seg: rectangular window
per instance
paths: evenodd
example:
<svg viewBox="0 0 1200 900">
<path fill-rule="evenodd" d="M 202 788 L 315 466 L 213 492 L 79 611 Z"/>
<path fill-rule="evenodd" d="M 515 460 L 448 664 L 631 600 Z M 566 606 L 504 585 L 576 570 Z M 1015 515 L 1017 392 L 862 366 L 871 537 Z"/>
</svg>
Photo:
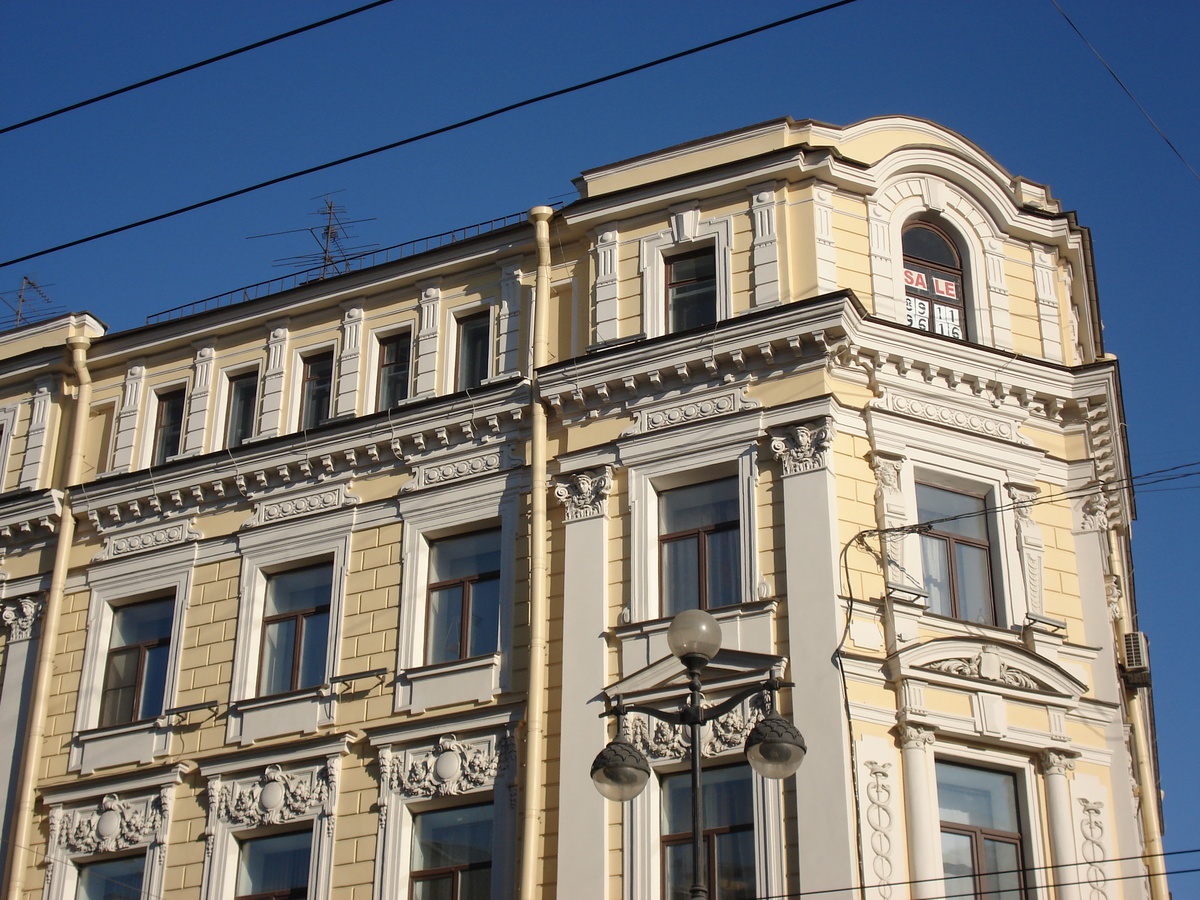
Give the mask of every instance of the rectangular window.
<svg viewBox="0 0 1200 900">
<path fill-rule="evenodd" d="M 116 608 L 113 612 L 111 639 L 102 683 L 99 727 L 106 727 L 128 723 L 158 716 L 163 708 L 174 606 L 174 597 L 153 600 Z"/>
<path fill-rule="evenodd" d="M 228 381 L 229 387 L 227 402 L 225 447 L 237 448 L 254 435 L 259 374 L 255 371 L 230 377 Z"/>
<path fill-rule="evenodd" d="M 490 376 L 491 336 L 491 311 L 484 311 L 458 320 L 457 390 L 466 390 L 478 387 Z"/>
<path fill-rule="evenodd" d="M 426 663 L 432 664 L 487 655 L 499 649 L 500 597 L 500 528 L 442 539 L 433 543 L 431 548 L 426 655 Z"/>
<path fill-rule="evenodd" d="M 717 309 L 715 255 L 711 248 L 666 259 L 668 331 L 672 333 L 715 323 L 717 319 Z"/>
<path fill-rule="evenodd" d="M 180 452 L 186 393 L 182 388 L 157 395 L 157 407 L 154 436 L 152 465 L 160 465 Z"/>
<path fill-rule="evenodd" d="M 263 620 L 259 682 L 259 696 L 268 696 L 317 686 L 325 683 L 329 620 L 333 567 L 329 562 L 277 573 L 268 576 Z"/>
<path fill-rule="evenodd" d="M 1022 844 L 1015 775 L 938 761 L 936 767 L 946 896 L 995 900 L 1020 900 L 1025 897 L 1022 873 Z"/>
<path fill-rule="evenodd" d="M 76 900 L 142 900 L 145 856 L 139 855 L 99 861 L 80 865 L 77 890 L 75 896 Z"/>
<path fill-rule="evenodd" d="M 490 897 L 492 856 L 492 804 L 478 806 L 454 808 L 417 814 L 413 823 L 411 890 L 412 900 L 485 900 Z"/>
<path fill-rule="evenodd" d="M 703 837 L 709 895 L 714 900 L 753 900 L 756 896 L 756 875 L 752 785 L 750 767 L 742 765 L 704 771 L 702 792 L 704 819 Z M 661 843 L 663 883 L 662 896 L 668 900 L 688 900 L 693 879 L 692 856 L 691 785 L 689 772 L 665 776 L 662 780 L 662 808 Z"/>
<path fill-rule="evenodd" d="M 308 887 L 312 838 L 310 830 L 257 837 L 240 841 L 236 885 L 236 900 L 304 900 L 308 895 Z"/>
<path fill-rule="evenodd" d="M 331 415 L 332 383 L 334 363 L 334 353 L 330 351 L 303 358 L 303 379 L 301 389 L 301 411 L 299 428 L 303 430 L 314 428 L 328 421 Z"/>
<path fill-rule="evenodd" d="M 659 532 L 660 580 L 663 617 L 670 617 L 685 609 L 711 609 L 738 604 L 741 583 L 738 481 L 732 477 L 661 492 L 659 496 Z"/>
<path fill-rule="evenodd" d="M 929 612 L 979 624 L 996 625 L 998 621 L 993 596 L 990 541 L 985 499 L 923 484 L 916 484 L 918 521 L 932 523 L 932 530 L 920 536 L 925 589 L 928 593 Z"/>
<path fill-rule="evenodd" d="M 411 347 L 411 335 L 408 331 L 379 340 L 378 400 L 376 409 L 383 410 L 394 408 L 409 396 Z"/>
</svg>

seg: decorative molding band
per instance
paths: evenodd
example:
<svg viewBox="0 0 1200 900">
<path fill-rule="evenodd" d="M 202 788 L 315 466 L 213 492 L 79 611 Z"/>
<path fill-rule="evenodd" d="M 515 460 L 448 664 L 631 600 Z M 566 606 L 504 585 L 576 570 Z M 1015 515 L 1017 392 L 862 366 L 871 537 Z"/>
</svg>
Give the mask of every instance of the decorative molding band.
<svg viewBox="0 0 1200 900">
<path fill-rule="evenodd" d="M 832 418 L 823 418 L 807 423 L 789 426 L 781 433 L 772 436 L 770 446 L 775 459 L 782 462 L 784 476 L 803 474 L 827 468 L 836 431 Z"/>
<path fill-rule="evenodd" d="M 413 469 L 413 479 L 400 490 L 405 493 L 477 477 L 500 471 L 522 462 L 514 453 L 510 445 L 506 445 L 493 447 L 485 451 L 451 460 L 416 465 Z"/>
<path fill-rule="evenodd" d="M 201 540 L 203 535 L 193 527 L 194 519 L 189 518 L 160 526 L 123 534 L 106 536 L 104 540 L 104 548 L 93 558 L 93 562 L 101 562 L 149 551 Z"/>
<path fill-rule="evenodd" d="M 1030 445 L 1031 441 L 1019 434 L 1015 422 L 1011 420 L 958 409 L 902 394 L 889 390 L 875 402 L 876 406 L 901 414 L 989 437 Z"/>
<path fill-rule="evenodd" d="M 1046 690 L 1045 686 L 1024 671 L 1007 665 L 992 647 L 983 647 L 977 656 L 970 658 L 951 658 L 920 666 L 920 668 L 947 674 L 984 680 L 1030 690 Z"/>
<path fill-rule="evenodd" d="M 663 429 L 689 424 L 735 413 L 748 409 L 754 409 L 760 406 L 759 402 L 746 397 L 746 387 L 737 387 L 707 394 L 701 398 L 681 402 L 677 400 L 668 404 L 661 404 L 634 411 L 635 424 L 623 433 L 622 437 L 644 434 Z"/>
<path fill-rule="evenodd" d="M 491 787 L 499 777 L 512 766 L 513 747 L 511 738 L 506 734 L 485 736 L 460 742 L 452 733 L 441 737 L 430 747 L 406 750 L 402 755 L 381 754 L 380 763 L 383 783 L 392 791 L 406 797 L 434 797 L 455 796 Z"/>
<path fill-rule="evenodd" d="M 34 624 L 43 611 L 44 603 L 42 598 L 35 596 L 26 596 L 3 600 L 0 604 L 0 618 L 9 629 L 9 641 L 28 640 L 32 635 Z"/>
<path fill-rule="evenodd" d="M 870 774 L 865 789 L 869 805 L 866 812 L 866 819 L 871 831 L 869 842 L 873 853 L 872 868 L 877 882 L 873 887 L 882 900 L 890 900 L 893 888 L 890 879 L 894 873 L 891 858 L 892 840 L 890 834 L 895 819 L 891 809 L 892 788 L 889 782 L 891 763 L 880 763 L 868 760 L 865 764 Z"/>
<path fill-rule="evenodd" d="M 211 809 L 219 820 L 236 827 L 245 828 L 279 824 L 311 816 L 323 810 L 333 787 L 330 766 L 317 765 L 291 772 L 284 772 L 279 765 L 268 765 L 260 777 L 224 783 L 219 774 L 210 778 L 207 792 Z"/>
<path fill-rule="evenodd" d="M 565 517 L 567 522 L 599 517 L 606 514 L 607 499 L 612 489 L 612 467 L 605 466 L 600 469 L 575 473 L 566 476 L 567 480 L 559 481 L 554 484 L 554 495 L 565 507 Z"/>
<path fill-rule="evenodd" d="M 673 725 L 641 715 L 629 716 L 629 740 L 651 761 L 690 760 L 691 750 L 689 730 L 680 725 Z M 701 748 L 701 757 L 713 757 L 724 752 L 741 748 L 751 730 L 765 715 L 763 700 L 759 694 L 708 725 L 710 733 Z"/>
<path fill-rule="evenodd" d="M 254 503 L 254 514 L 242 525 L 243 529 L 252 528 L 305 517 L 338 509 L 354 506 L 361 502 L 357 496 L 350 494 L 348 485 L 340 484 L 304 491 L 299 491 L 275 498 Z"/>
</svg>

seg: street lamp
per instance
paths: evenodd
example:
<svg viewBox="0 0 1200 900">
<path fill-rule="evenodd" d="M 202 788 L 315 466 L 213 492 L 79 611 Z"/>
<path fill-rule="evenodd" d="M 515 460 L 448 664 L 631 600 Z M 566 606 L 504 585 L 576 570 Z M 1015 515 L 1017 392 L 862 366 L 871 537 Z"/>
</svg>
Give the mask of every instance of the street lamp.
<svg viewBox="0 0 1200 900">
<path fill-rule="evenodd" d="M 797 770 L 806 752 L 806 745 L 799 731 L 776 711 L 774 699 L 779 687 L 792 686 L 773 677 L 746 688 L 716 706 L 704 708 L 700 674 L 721 647 L 721 628 L 716 619 L 707 611 L 692 609 L 678 614 L 668 627 L 667 638 L 671 651 L 687 669 L 689 694 L 676 711 L 665 711 L 649 706 L 625 705 L 618 696 L 616 706 L 601 715 L 617 715 L 620 733 L 597 756 L 592 766 L 591 776 L 599 792 L 608 799 L 626 802 L 638 796 L 649 779 L 652 770 L 646 758 L 624 735 L 623 723 L 626 712 L 639 712 L 671 724 L 690 727 L 691 753 L 693 883 L 690 893 L 692 900 L 705 900 L 708 896 L 704 858 L 701 747 L 701 726 L 721 717 L 752 695 L 766 690 L 770 698 L 768 713 L 754 727 L 746 738 L 745 753 L 752 768 L 766 778 L 785 779 Z"/>
</svg>

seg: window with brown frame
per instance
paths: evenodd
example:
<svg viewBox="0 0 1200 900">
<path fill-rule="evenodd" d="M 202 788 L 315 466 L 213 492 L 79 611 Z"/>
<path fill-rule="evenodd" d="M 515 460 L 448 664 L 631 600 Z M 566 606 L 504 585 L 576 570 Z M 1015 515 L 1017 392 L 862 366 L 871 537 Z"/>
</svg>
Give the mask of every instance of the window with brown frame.
<svg viewBox="0 0 1200 900">
<path fill-rule="evenodd" d="M 924 587 L 928 594 L 928 610 L 933 613 L 979 624 L 996 625 L 998 620 L 994 599 L 989 523 L 984 498 L 919 483 L 916 487 L 918 521 L 931 524 L 931 529 L 921 534 L 920 542 L 924 575 Z"/>
<path fill-rule="evenodd" d="M 667 618 L 690 608 L 713 609 L 740 603 L 741 565 L 738 481 L 731 477 L 663 491 L 659 495 L 659 554 L 662 615 Z"/>
<path fill-rule="evenodd" d="M 239 841 L 235 900 L 305 900 L 308 896 L 308 887 L 311 855 L 312 831 L 296 831 L 250 838 Z"/>
<path fill-rule="evenodd" d="M 229 387 L 227 401 L 225 443 L 226 448 L 237 448 L 253 436 L 257 409 L 258 371 L 253 371 L 229 377 L 228 382 Z"/>
<path fill-rule="evenodd" d="M 303 375 L 301 388 L 300 421 L 300 429 L 305 430 L 317 427 L 329 420 L 331 416 L 332 384 L 334 363 L 334 355 L 332 351 L 328 351 L 303 358 Z"/>
<path fill-rule="evenodd" d="M 491 895 L 493 828 L 493 808 L 491 804 L 437 810 L 414 815 L 410 883 L 410 900 L 487 900 Z"/>
<path fill-rule="evenodd" d="M 430 582 L 428 599 L 426 663 L 433 664 L 486 655 L 499 649 L 500 599 L 500 528 L 449 537 L 433 542 L 430 549 Z"/>
<path fill-rule="evenodd" d="M 478 387 L 490 376 L 491 336 L 491 312 L 486 310 L 458 320 L 457 365 L 457 375 L 456 386 L 457 390 L 466 390 Z"/>
<path fill-rule="evenodd" d="M 262 629 L 259 696 L 268 696 L 325 684 L 333 568 L 330 562 L 268 574 Z"/>
<path fill-rule="evenodd" d="M 965 316 L 965 289 L 963 265 L 957 244 L 945 230 L 926 222 L 915 222 L 906 226 L 903 233 L 904 275 L 907 319 L 908 325 L 922 330 L 959 339 L 968 338 Z"/>
<path fill-rule="evenodd" d="M 121 606 L 113 610 L 110 649 L 107 655 L 101 691 L 99 727 L 108 727 L 155 717 L 162 713 L 167 676 L 175 598 L 168 597 Z"/>
<path fill-rule="evenodd" d="M 157 394 L 157 409 L 155 423 L 152 464 L 160 465 L 180 452 L 186 393 L 183 388 Z"/>
<path fill-rule="evenodd" d="M 702 785 L 704 824 L 703 837 L 710 900 L 752 900 L 757 897 L 753 801 L 751 770 L 747 764 L 705 770 Z M 677 773 L 662 777 L 662 813 L 661 840 L 663 895 L 664 900 L 688 900 L 693 880 L 692 856 L 691 787 L 690 773 Z"/>
<path fill-rule="evenodd" d="M 406 331 L 383 338 L 379 342 L 378 394 L 377 410 L 393 409 L 409 396 L 411 347 L 411 333 Z"/>
<path fill-rule="evenodd" d="M 938 761 L 936 767 L 941 826 L 941 839 L 946 895 L 981 900 L 1021 900 L 1025 899 L 1022 841 L 1015 775 L 1008 773 Z"/>
<path fill-rule="evenodd" d="M 666 288 L 668 333 L 674 333 L 696 327 L 714 324 L 717 320 L 717 303 L 715 254 L 712 248 L 666 258 Z"/>
</svg>

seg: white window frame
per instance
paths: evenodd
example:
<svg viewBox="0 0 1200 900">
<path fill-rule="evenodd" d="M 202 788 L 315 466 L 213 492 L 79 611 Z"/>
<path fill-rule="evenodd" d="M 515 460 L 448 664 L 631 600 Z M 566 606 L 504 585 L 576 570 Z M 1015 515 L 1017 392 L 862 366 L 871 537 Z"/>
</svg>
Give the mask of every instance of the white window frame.
<svg viewBox="0 0 1200 900">
<path fill-rule="evenodd" d="M 511 472 L 402 496 L 399 502 L 403 528 L 402 596 L 397 659 L 398 682 L 395 697 L 395 711 L 420 712 L 427 708 L 471 700 L 486 702 L 508 689 L 511 673 L 513 611 L 516 554 L 505 550 L 515 546 L 517 538 L 518 487 L 510 483 Z M 425 663 L 430 551 L 432 542 L 444 538 L 500 526 L 500 648 L 492 655 L 431 665 Z"/>
<path fill-rule="evenodd" d="M 183 453 L 183 446 L 190 400 L 188 380 L 183 380 L 155 385 L 145 392 L 147 406 L 145 419 L 148 426 L 144 431 L 141 457 L 146 467 L 166 464 L 180 457 Z M 180 443 L 176 453 L 169 456 L 161 463 L 154 463 L 155 446 L 158 429 L 158 413 L 161 396 L 177 391 L 183 391 L 184 401 L 180 429 Z"/>
<path fill-rule="evenodd" d="M 303 417 L 304 379 L 306 359 L 328 353 L 332 354 L 332 365 L 330 379 L 330 394 L 328 416 L 323 424 L 327 424 L 334 419 L 340 362 L 338 344 L 336 338 L 292 348 L 292 375 L 290 379 L 290 399 L 287 418 L 289 432 L 300 432 Z"/>
<path fill-rule="evenodd" d="M 732 224 L 728 217 L 700 220 L 698 207 L 690 207 L 671 210 L 672 228 L 643 238 L 639 241 L 639 263 L 641 278 L 643 332 L 648 338 L 667 334 L 666 287 L 667 259 L 711 247 L 714 252 L 716 304 L 716 322 L 722 322 L 732 317 L 731 249 L 732 245 Z"/>
<path fill-rule="evenodd" d="M 105 564 L 95 565 L 89 570 L 88 580 L 91 587 L 83 661 L 74 726 L 75 738 L 70 749 L 69 768 L 87 774 L 97 767 L 136 762 L 148 763 L 169 753 L 169 726 L 163 717 L 115 726 L 97 731 L 105 666 L 110 648 L 114 608 L 169 595 L 174 597 L 174 612 L 163 701 L 164 710 L 173 708 L 178 686 L 185 624 L 195 554 L 194 546 L 155 550 L 153 566 L 148 566 L 144 555 L 136 554 Z"/>
<path fill-rule="evenodd" d="M 446 333 L 452 337 L 447 348 L 447 365 L 445 375 L 444 392 L 448 394 L 464 390 L 476 390 L 485 386 L 496 377 L 498 361 L 498 302 L 491 297 L 477 302 L 446 309 Z M 461 322 L 476 315 L 487 313 L 489 323 L 488 354 L 488 371 L 478 387 L 468 389 L 458 387 L 458 366 L 461 347 Z"/>
<path fill-rule="evenodd" d="M 234 379 L 254 373 L 257 377 L 258 385 L 255 394 L 253 429 L 251 435 L 247 437 L 242 446 L 249 444 L 259 437 L 259 416 L 261 412 L 263 395 L 262 384 L 263 380 L 261 367 L 257 361 L 245 364 L 222 369 L 220 373 L 218 393 L 214 411 L 214 428 L 213 443 L 214 449 L 230 449 L 228 443 L 228 416 L 231 384 Z"/>
<path fill-rule="evenodd" d="M 409 354 L 409 370 L 407 398 L 399 404 L 398 409 L 413 400 L 416 394 L 417 332 L 413 323 L 404 323 L 399 325 L 380 328 L 371 332 L 368 347 L 368 366 L 370 390 L 368 391 L 369 403 L 368 414 L 385 411 L 380 407 L 382 388 L 382 382 L 380 378 L 380 361 L 382 353 L 382 344 L 391 339 L 407 333 L 410 341 Z"/>
<path fill-rule="evenodd" d="M 485 714 L 472 720 L 472 731 L 447 734 L 445 723 L 372 736 L 371 743 L 379 748 L 379 764 L 382 772 L 400 772 L 400 777 L 381 776 L 379 787 L 380 826 L 378 834 L 373 897 L 380 899 L 410 896 L 411 853 L 415 814 L 456 807 L 493 803 L 491 896 L 497 900 L 507 900 L 513 896 L 518 828 L 515 799 L 516 783 L 515 759 L 512 753 L 512 734 L 515 723 L 510 712 Z M 439 741 L 448 737 L 469 756 L 478 753 L 499 757 L 495 775 L 476 785 L 441 782 L 433 790 L 411 795 L 402 787 L 403 776 L 414 758 L 436 759 Z"/>
<path fill-rule="evenodd" d="M 625 876 L 623 880 L 623 900 L 655 900 L 662 896 L 661 836 L 662 798 L 661 776 L 689 771 L 686 759 L 651 764 L 651 777 L 641 794 L 625 806 L 624 835 Z M 750 772 L 753 793 L 756 893 L 759 897 L 775 897 L 785 894 L 783 782 L 765 778 L 752 770 L 740 747 L 705 759 L 705 769 L 744 764 Z"/>
<path fill-rule="evenodd" d="M 300 731 L 312 732 L 333 722 L 333 697 L 329 687 L 330 679 L 339 671 L 342 616 L 354 513 L 353 508 L 247 532 L 238 535 L 238 548 L 241 556 L 240 593 L 235 650 L 230 691 L 232 709 L 228 717 L 227 740 L 247 744 L 261 738 Z M 332 577 L 324 685 L 279 695 L 258 697 L 258 670 L 268 575 L 315 564 L 330 561 Z"/>
</svg>

